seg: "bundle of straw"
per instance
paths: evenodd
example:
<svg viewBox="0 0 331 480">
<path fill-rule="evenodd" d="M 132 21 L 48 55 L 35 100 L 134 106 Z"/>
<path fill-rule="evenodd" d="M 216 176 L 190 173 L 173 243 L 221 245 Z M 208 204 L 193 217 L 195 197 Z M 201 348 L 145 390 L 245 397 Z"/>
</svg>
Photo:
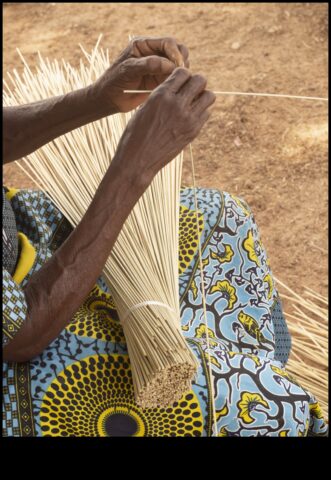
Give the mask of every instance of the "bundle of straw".
<svg viewBox="0 0 331 480">
<path fill-rule="evenodd" d="M 178 273 L 179 205 L 182 162 L 182 153 L 157 174 L 152 183 L 131 212 L 122 229 L 107 261 L 103 273 L 111 291 L 124 331 L 130 358 L 136 402 L 143 407 L 167 406 L 178 400 L 191 386 L 192 379 L 197 369 L 197 361 L 181 334 L 180 321 Z M 52 200 L 75 227 L 80 222 L 111 162 L 122 134 L 133 113 L 112 115 L 63 135 L 23 159 L 25 166 L 19 165 L 41 190 L 46 191 Z M 8 106 L 31 102 L 66 93 L 91 84 L 110 66 L 109 54 L 98 47 L 100 39 L 90 55 L 81 47 L 87 61 L 87 66 L 81 59 L 79 70 L 64 62 L 44 60 L 39 52 L 39 65 L 33 73 L 20 53 L 25 68 L 21 77 L 15 69 L 13 76 L 8 73 L 12 88 L 5 82 L 4 104 Z"/>
<path fill-rule="evenodd" d="M 289 302 L 292 312 L 283 312 L 288 319 L 287 323 L 292 337 L 292 348 L 289 360 L 286 369 L 289 373 L 293 374 L 302 385 L 304 387 L 316 396 L 326 416 L 328 411 L 328 299 L 306 286 L 302 296 L 299 295 L 278 279 L 275 281 L 281 286 L 280 290 L 281 298 L 285 299 Z"/>
</svg>

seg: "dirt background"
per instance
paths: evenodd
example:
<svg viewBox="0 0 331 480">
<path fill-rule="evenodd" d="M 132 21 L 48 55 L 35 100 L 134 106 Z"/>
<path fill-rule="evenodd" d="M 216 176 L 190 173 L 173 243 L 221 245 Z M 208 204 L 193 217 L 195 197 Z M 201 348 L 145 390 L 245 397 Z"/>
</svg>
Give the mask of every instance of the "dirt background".
<svg viewBox="0 0 331 480">
<path fill-rule="evenodd" d="M 109 48 L 111 56 L 116 56 L 126 45 L 129 34 L 155 36 L 174 36 L 189 47 L 192 71 L 204 74 L 208 79 L 210 88 L 215 90 L 268 92 L 327 97 L 328 93 L 327 62 L 327 40 L 328 20 L 327 3 L 221 3 L 158 4 L 110 3 L 6 3 L 4 7 L 4 73 L 20 66 L 20 60 L 15 50 L 18 46 L 28 61 L 35 62 L 37 50 L 52 59 L 62 57 L 76 65 L 80 55 L 79 42 L 90 50 L 94 45 L 100 32 L 104 34 L 102 46 Z M 328 227 L 327 103 L 323 102 L 265 98 L 239 97 L 218 97 L 213 115 L 194 145 L 198 185 L 221 189 L 243 197 L 252 207 L 275 275 L 301 294 L 305 284 L 323 295 L 327 295 L 328 282 L 328 256 L 327 249 Z M 4 183 L 21 188 L 33 185 L 15 165 L 4 166 Z M 184 168 L 184 183 L 191 184 L 189 162 Z"/>
</svg>

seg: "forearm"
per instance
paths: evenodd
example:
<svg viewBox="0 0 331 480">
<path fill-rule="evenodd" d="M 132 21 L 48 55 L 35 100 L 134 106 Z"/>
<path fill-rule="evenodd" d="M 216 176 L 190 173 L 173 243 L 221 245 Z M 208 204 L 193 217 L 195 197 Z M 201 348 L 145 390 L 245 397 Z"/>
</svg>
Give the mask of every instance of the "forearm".
<svg viewBox="0 0 331 480">
<path fill-rule="evenodd" d="M 52 140 L 66 133 L 84 125 L 116 112 L 109 107 L 98 99 L 93 85 L 59 96 L 33 103 L 19 106 L 7 107 L 3 108 L 3 163 L 7 163 L 18 159 L 31 153 Z"/>
<path fill-rule="evenodd" d="M 4 359 L 8 361 L 26 361 L 41 353 L 59 334 L 64 327 L 69 323 L 72 317 L 81 305 L 94 285 L 102 270 L 124 222 L 144 189 L 141 185 L 137 186 L 131 178 L 118 168 L 114 169 L 110 167 L 89 208 L 78 226 L 53 256 L 39 271 L 32 275 L 25 289 L 25 294 L 28 307 L 28 313 L 26 321 L 14 338 L 4 350 Z"/>
</svg>

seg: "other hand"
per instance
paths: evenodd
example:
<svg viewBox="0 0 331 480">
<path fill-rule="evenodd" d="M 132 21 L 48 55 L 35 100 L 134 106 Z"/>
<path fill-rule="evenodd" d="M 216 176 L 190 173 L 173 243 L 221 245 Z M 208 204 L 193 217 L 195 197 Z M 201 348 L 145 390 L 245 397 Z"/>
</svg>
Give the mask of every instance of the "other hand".
<svg viewBox="0 0 331 480">
<path fill-rule="evenodd" d="M 173 71 L 176 67 L 181 66 L 189 67 L 189 54 L 188 50 L 184 45 L 180 44 L 172 37 L 151 38 L 145 37 L 135 37 L 129 44 L 112 66 L 97 80 L 93 86 L 101 107 L 108 109 L 109 113 L 126 112 L 132 110 L 145 101 L 148 97 L 148 93 L 135 94 L 123 93 L 124 90 L 152 90 L 162 83 Z"/>
<path fill-rule="evenodd" d="M 152 180 L 156 173 L 179 154 L 198 134 L 210 115 L 209 108 L 214 102 L 216 97 L 213 92 L 206 90 L 207 81 L 202 75 L 192 75 L 186 68 L 176 68 L 173 72 L 160 86 L 156 88 L 145 103 L 138 110 L 127 126 L 122 136 L 112 163 L 119 168 L 124 169 L 142 185 L 147 186 Z"/>
</svg>

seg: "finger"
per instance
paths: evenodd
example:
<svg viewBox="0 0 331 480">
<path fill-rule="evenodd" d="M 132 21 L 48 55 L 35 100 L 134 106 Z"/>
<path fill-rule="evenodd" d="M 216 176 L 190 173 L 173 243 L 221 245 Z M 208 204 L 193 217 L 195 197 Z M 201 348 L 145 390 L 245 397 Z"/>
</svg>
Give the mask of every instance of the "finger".
<svg viewBox="0 0 331 480">
<path fill-rule="evenodd" d="M 174 63 L 163 57 L 154 55 L 149 57 L 134 58 L 127 60 L 122 64 L 126 74 L 133 75 L 162 75 L 166 76 L 171 74 L 174 71 L 175 67 Z"/>
<path fill-rule="evenodd" d="M 208 110 L 206 110 L 200 115 L 199 120 L 198 132 L 196 133 L 198 134 L 209 119 L 211 114 Z"/>
<path fill-rule="evenodd" d="M 177 66 L 184 66 L 185 60 L 183 56 L 175 39 L 171 37 L 167 38 L 137 38 L 133 40 L 134 47 L 139 51 L 140 55 L 144 56 L 151 55 L 158 53 L 164 56 L 174 63 Z"/>
<path fill-rule="evenodd" d="M 164 40 L 163 49 L 164 47 L 164 52 L 169 59 L 175 63 L 177 67 L 184 67 L 185 65 L 184 59 L 177 43 L 175 39 L 171 38 Z"/>
<path fill-rule="evenodd" d="M 179 44 L 178 47 L 181 53 L 182 57 L 184 61 L 184 66 L 187 68 L 189 68 L 190 64 L 189 59 L 189 51 L 185 45 Z"/>
<path fill-rule="evenodd" d="M 203 112 L 200 117 L 201 127 L 202 128 L 209 119 L 211 115 L 211 112 L 207 110 Z"/>
<path fill-rule="evenodd" d="M 200 75 L 193 75 L 189 81 L 182 87 L 179 93 L 185 99 L 187 103 L 192 103 L 197 96 L 202 93 L 205 89 L 207 84 L 207 80 L 202 76 Z"/>
<path fill-rule="evenodd" d="M 201 130 L 210 117 L 210 113 L 208 111 L 204 111 L 198 118 L 194 129 L 192 132 L 192 139 L 191 141 L 198 137 L 199 134 Z"/>
<path fill-rule="evenodd" d="M 192 104 L 192 111 L 198 114 L 203 112 L 208 108 L 214 103 L 216 99 L 216 95 L 213 92 L 209 91 L 205 91 L 197 97 Z"/>
<path fill-rule="evenodd" d="M 169 76 L 170 75 L 146 75 L 144 78 L 144 88 L 147 90 L 153 90 L 158 86 L 164 82 Z"/>
<path fill-rule="evenodd" d="M 162 88 L 165 88 L 169 90 L 174 93 L 177 93 L 186 82 L 191 78 L 191 74 L 190 71 L 185 68 L 180 67 L 175 69 L 172 73 L 162 85 Z"/>
</svg>

